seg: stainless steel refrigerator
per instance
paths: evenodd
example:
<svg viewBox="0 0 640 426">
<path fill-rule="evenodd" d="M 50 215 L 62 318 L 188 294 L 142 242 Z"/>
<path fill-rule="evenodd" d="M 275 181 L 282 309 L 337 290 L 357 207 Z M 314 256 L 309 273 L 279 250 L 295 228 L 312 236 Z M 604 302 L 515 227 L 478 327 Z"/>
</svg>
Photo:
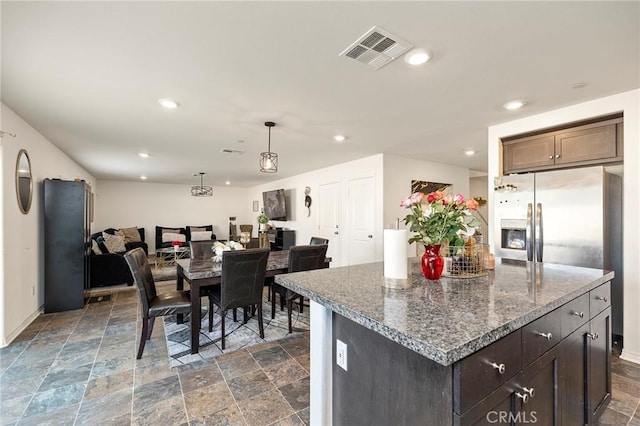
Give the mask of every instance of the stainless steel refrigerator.
<svg viewBox="0 0 640 426">
<path fill-rule="evenodd" d="M 497 257 L 615 270 L 615 278 L 612 284 L 612 322 L 613 334 L 622 335 L 622 189 L 622 166 L 610 167 L 597 166 L 592 167 L 504 176 L 494 179 L 494 226 L 495 232 L 494 245 Z"/>
</svg>

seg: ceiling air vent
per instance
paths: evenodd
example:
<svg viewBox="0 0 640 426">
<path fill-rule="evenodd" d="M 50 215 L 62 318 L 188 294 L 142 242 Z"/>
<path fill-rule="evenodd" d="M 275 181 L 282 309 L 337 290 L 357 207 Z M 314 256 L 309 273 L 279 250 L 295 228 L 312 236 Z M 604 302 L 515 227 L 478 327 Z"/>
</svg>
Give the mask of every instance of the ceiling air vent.
<svg viewBox="0 0 640 426">
<path fill-rule="evenodd" d="M 339 55 L 354 59 L 375 69 L 378 69 L 395 59 L 413 47 L 412 44 L 378 27 L 374 26 Z"/>
<path fill-rule="evenodd" d="M 244 151 L 240 150 L 231 149 L 227 148 L 223 148 L 222 150 L 221 148 L 221 153 L 237 156 L 244 154 Z"/>
</svg>

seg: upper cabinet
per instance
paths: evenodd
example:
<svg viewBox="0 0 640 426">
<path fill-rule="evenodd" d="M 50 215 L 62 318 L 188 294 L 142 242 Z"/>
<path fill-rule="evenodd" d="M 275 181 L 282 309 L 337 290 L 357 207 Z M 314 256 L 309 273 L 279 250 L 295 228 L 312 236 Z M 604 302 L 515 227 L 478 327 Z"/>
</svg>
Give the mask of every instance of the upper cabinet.
<svg viewBox="0 0 640 426">
<path fill-rule="evenodd" d="M 545 170 L 595 164 L 614 162 L 619 162 L 623 161 L 622 116 L 557 130 L 512 137 L 503 139 L 503 174 Z"/>
</svg>

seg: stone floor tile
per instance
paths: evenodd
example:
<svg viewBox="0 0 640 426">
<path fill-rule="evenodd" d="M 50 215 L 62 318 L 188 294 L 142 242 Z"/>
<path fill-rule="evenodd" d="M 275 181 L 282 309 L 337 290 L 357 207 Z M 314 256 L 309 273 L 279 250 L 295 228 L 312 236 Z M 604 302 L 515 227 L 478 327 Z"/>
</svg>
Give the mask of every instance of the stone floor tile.
<svg viewBox="0 0 640 426">
<path fill-rule="evenodd" d="M 69 368 L 65 370 L 51 371 L 46 375 L 37 392 L 44 392 L 53 389 L 77 383 L 85 383 L 88 381 L 93 365 L 92 363 Z"/>
<path fill-rule="evenodd" d="M 135 335 L 137 331 L 136 322 L 128 322 L 128 323 L 113 325 L 106 327 L 104 334 L 105 337 L 121 334 L 131 334 Z"/>
<path fill-rule="evenodd" d="M 281 347 L 294 358 L 303 355 L 308 354 L 310 350 L 310 342 L 308 338 L 303 335 L 296 335 L 295 337 L 289 338 L 284 340 L 280 342 Z"/>
<path fill-rule="evenodd" d="M 270 341 L 272 342 L 267 342 L 261 343 L 248 347 L 246 350 L 250 353 L 258 352 L 263 350 L 272 348 L 278 346 L 278 342 L 274 341 Z"/>
<path fill-rule="evenodd" d="M 84 396 L 85 400 L 100 398 L 110 394 L 124 390 L 129 390 L 133 389 L 133 380 L 134 374 L 133 370 L 128 370 L 101 377 L 92 378 L 87 384 Z"/>
<path fill-rule="evenodd" d="M 310 354 L 306 354 L 296 357 L 295 360 L 308 372 L 310 372 Z"/>
<path fill-rule="evenodd" d="M 260 369 L 259 365 L 249 353 L 245 351 L 244 355 L 231 358 L 231 359 L 220 361 L 220 358 L 217 359 L 218 365 L 222 373 L 226 380 L 232 379 L 232 378 L 243 375 L 249 372 L 255 371 Z"/>
<path fill-rule="evenodd" d="M 126 358 L 119 358 L 111 359 L 104 361 L 96 361 L 93 367 L 90 378 L 101 377 L 126 371 L 133 369 L 135 364 L 134 359 L 135 359 L 133 355 Z"/>
<path fill-rule="evenodd" d="M 131 418 L 131 411 L 132 389 L 125 389 L 111 393 L 96 399 L 83 399 L 76 421 L 75 425 L 94 425 L 103 422 L 110 422 L 126 414 Z"/>
<path fill-rule="evenodd" d="M 294 358 L 280 363 L 269 365 L 262 368 L 271 382 L 273 382 L 276 387 L 280 387 L 295 381 L 307 377 L 309 374 Z"/>
<path fill-rule="evenodd" d="M 201 367 L 202 368 L 183 370 L 178 370 L 183 393 L 187 393 L 197 389 L 203 388 L 224 381 L 221 371 L 215 363 L 210 363 L 209 365 Z"/>
<path fill-rule="evenodd" d="M 287 401 L 292 406 L 295 411 L 299 411 L 309 406 L 310 378 L 306 376 L 306 378 L 299 380 L 278 388 Z"/>
<path fill-rule="evenodd" d="M 136 366 L 135 370 L 136 370 L 134 385 L 136 387 L 149 383 L 172 376 L 177 376 L 178 372 L 176 370 L 169 368 L 164 364 L 156 365 L 151 364 L 144 366 Z"/>
<path fill-rule="evenodd" d="M 131 425 L 148 425 L 152 426 L 163 425 L 188 425 L 187 415 L 185 411 L 185 405 L 182 396 L 178 395 L 167 399 L 160 399 L 158 398 L 150 399 L 134 411 L 131 421 Z"/>
<path fill-rule="evenodd" d="M 18 424 L 21 425 L 31 425 L 35 426 L 48 425 L 55 425 L 64 426 L 73 424 L 76 418 L 80 405 L 79 403 L 58 409 L 52 412 L 36 415 L 22 417 Z"/>
<path fill-rule="evenodd" d="M 235 404 L 233 396 L 224 381 L 216 384 L 198 389 L 192 391 L 184 394 L 184 401 L 187 411 L 189 419 L 207 417 L 228 407 Z"/>
<path fill-rule="evenodd" d="M 32 416 L 44 414 L 56 411 L 64 407 L 76 404 L 80 402 L 84 393 L 85 387 L 85 383 L 76 383 L 48 390 L 43 392 L 37 392 L 31 401 L 24 414 L 26 416 Z"/>
<path fill-rule="evenodd" d="M 271 424 L 270 426 L 304 426 L 305 424 L 299 417 L 296 413 L 293 414 L 283 419 L 281 419 Z"/>
<path fill-rule="evenodd" d="M 227 384 L 237 402 L 239 402 L 250 398 L 261 393 L 268 392 L 277 392 L 277 388 L 271 383 L 265 373 L 259 370 L 240 376 L 227 380 Z"/>
<path fill-rule="evenodd" d="M 291 407 L 279 392 L 274 392 L 268 391 L 255 396 L 246 400 L 237 403 L 248 425 L 253 426 L 258 426 L 269 425 L 281 419 L 288 417 L 294 413 Z"/>
<path fill-rule="evenodd" d="M 0 400 L 4 401 L 5 400 L 12 399 L 24 396 L 31 396 L 36 393 L 42 382 L 43 378 L 39 376 L 34 377 L 21 378 L 11 381 L 0 381 Z"/>
<path fill-rule="evenodd" d="M 609 425 L 616 426 L 625 425 L 629 422 L 630 418 L 608 407 L 607 407 L 600 417 L 596 423 L 596 425 Z"/>
<path fill-rule="evenodd" d="M 253 358 L 257 361 L 260 367 L 264 368 L 270 365 L 276 364 L 293 359 L 282 347 L 278 345 L 264 350 L 252 353 Z"/>
<path fill-rule="evenodd" d="M 297 414 L 301 420 L 302 420 L 305 425 L 310 425 L 310 408 L 308 407 L 305 409 L 301 410 L 297 412 Z"/>
<path fill-rule="evenodd" d="M 219 425 L 234 426 L 244 426 L 247 425 L 237 404 L 234 403 L 224 409 L 213 414 L 205 417 L 196 418 L 190 419 L 190 426 Z"/>
<path fill-rule="evenodd" d="M 149 401 L 157 401 L 171 398 L 182 394 L 178 375 L 177 374 L 160 379 L 134 388 L 134 395 L 133 406 L 134 412 L 138 412 Z"/>
<path fill-rule="evenodd" d="M 0 401 L 0 424 L 3 425 L 13 423 L 18 421 L 23 414 L 32 399 L 32 395 L 27 395 L 19 397 Z"/>
</svg>

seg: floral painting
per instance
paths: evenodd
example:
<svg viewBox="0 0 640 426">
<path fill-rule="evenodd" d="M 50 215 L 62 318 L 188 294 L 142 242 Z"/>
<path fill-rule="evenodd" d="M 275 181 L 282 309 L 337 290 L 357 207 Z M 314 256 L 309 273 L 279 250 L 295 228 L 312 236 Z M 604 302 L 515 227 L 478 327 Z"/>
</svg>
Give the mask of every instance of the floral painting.
<svg viewBox="0 0 640 426">
<path fill-rule="evenodd" d="M 446 183 L 429 182 L 427 181 L 415 180 L 411 180 L 411 189 L 410 193 L 412 194 L 418 192 L 425 194 L 425 195 L 436 191 L 443 191 L 453 185 Z"/>
</svg>

